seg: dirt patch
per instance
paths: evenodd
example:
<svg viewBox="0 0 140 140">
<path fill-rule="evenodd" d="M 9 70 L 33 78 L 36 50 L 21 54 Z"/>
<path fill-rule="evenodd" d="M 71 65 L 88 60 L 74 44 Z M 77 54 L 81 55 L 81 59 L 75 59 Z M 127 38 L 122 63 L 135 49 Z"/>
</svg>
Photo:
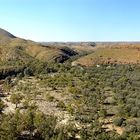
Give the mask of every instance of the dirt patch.
<svg viewBox="0 0 140 140">
<path fill-rule="evenodd" d="M 115 130 L 117 134 L 118 133 L 120 135 L 122 135 L 124 131 L 124 128 L 116 126 L 113 124 L 106 124 L 102 126 L 105 130 L 106 128 L 107 133 L 108 131 L 112 131 Z"/>
</svg>

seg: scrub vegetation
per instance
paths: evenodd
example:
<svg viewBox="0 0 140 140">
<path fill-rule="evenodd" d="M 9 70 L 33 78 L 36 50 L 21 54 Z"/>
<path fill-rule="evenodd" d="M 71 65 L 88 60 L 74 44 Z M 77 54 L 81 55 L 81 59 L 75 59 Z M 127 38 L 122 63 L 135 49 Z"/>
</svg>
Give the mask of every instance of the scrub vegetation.
<svg viewBox="0 0 140 140">
<path fill-rule="evenodd" d="M 0 33 L 1 42 L 0 51 L 0 118 L 0 139 L 3 140 L 139 140 L 140 138 L 140 66 L 138 62 L 138 55 L 139 47 L 130 45 L 126 47 L 120 45 L 106 48 L 107 47 L 99 47 L 99 44 L 91 43 L 66 43 L 52 44 L 46 43 L 42 45 L 31 41 L 20 39 L 2 30 Z M 84 65 L 86 58 L 91 56 L 93 61 L 97 55 L 101 59 L 92 65 Z M 55 52 L 62 52 L 68 57 L 58 57 Z M 85 60 L 85 61 L 81 61 L 83 64 L 73 63 L 81 59 Z M 7 44 L 2 44 L 3 38 L 7 40 Z M 101 60 L 107 60 L 110 56 L 109 63 Z M 84 51 L 83 49 L 85 45 L 89 46 Z M 123 63 L 125 59 L 129 63 Z M 2 34 L 7 37 L 1 37 Z M 131 60 L 130 58 L 131 54 L 133 54 Z M 49 59 L 45 58 L 49 55 Z M 137 64 L 133 62 L 137 60 Z M 17 40 L 19 41 L 17 46 Z M 50 59 L 55 61 L 49 61 Z"/>
</svg>

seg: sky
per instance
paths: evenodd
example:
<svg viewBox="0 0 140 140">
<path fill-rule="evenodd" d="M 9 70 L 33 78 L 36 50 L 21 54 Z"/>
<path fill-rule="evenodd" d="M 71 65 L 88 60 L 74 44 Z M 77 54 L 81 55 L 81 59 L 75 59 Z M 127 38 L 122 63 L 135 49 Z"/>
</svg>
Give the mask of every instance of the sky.
<svg viewBox="0 0 140 140">
<path fill-rule="evenodd" d="M 140 41 L 140 0 L 0 0 L 0 27 L 6 30 L 19 37 L 36 41 L 70 41 Z"/>
</svg>

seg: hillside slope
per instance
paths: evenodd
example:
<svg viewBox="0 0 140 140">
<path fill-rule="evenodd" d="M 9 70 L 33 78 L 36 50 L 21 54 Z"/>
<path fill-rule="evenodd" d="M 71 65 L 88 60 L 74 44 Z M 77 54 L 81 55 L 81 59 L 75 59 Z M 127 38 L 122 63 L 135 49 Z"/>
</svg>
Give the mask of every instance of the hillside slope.
<svg viewBox="0 0 140 140">
<path fill-rule="evenodd" d="M 80 54 L 86 53 L 90 53 L 94 51 L 95 49 L 96 44 L 93 42 L 43 42 L 42 44 L 57 48 L 65 48 L 66 47 L 71 49 L 76 52 Z"/>
<path fill-rule="evenodd" d="M 86 56 L 82 57 L 72 63 L 75 65 L 78 65 L 91 66 L 99 64 L 140 64 L 140 44 L 123 44 L 114 44 L 116 45 L 104 46 L 105 45 L 97 47 L 96 46 L 96 50 L 93 53 Z"/>
<path fill-rule="evenodd" d="M 48 46 L 28 40 L 23 39 L 16 37 L 10 33 L 2 29 L 0 29 L 0 63 L 1 65 L 10 64 L 10 65 L 12 64 L 14 65 L 18 63 L 23 64 L 33 60 L 34 59 L 35 59 L 47 62 L 63 62 L 68 59 L 72 56 L 79 54 L 72 49 L 65 47 L 56 47 Z"/>
<path fill-rule="evenodd" d="M 3 38 L 17 38 L 15 36 L 8 32 L 3 29 L 0 28 L 0 39 Z"/>
</svg>

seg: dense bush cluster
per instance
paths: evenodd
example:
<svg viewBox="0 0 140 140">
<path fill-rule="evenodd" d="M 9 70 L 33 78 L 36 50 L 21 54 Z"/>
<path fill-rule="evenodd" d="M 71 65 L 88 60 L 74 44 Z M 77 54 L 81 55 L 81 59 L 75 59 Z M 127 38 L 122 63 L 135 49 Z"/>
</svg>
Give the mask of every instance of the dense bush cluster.
<svg viewBox="0 0 140 140">
<path fill-rule="evenodd" d="M 70 63 L 66 62 L 63 64 L 47 64 L 43 62 L 39 62 L 35 61 L 27 65 L 21 73 L 17 76 L 19 79 L 23 77 L 34 76 L 39 79 L 42 85 L 52 88 L 52 90 L 62 89 L 65 90 L 63 94 L 67 94 L 73 98 L 71 102 L 62 101 L 57 103 L 57 107 L 62 109 L 70 113 L 78 123 L 82 124 L 81 125 L 80 129 L 73 126 L 57 128 L 57 119 L 53 117 L 47 116 L 40 112 L 29 107 L 28 106 L 23 115 L 18 109 L 15 114 L 9 114 L 7 115 L 1 114 L 0 137 L 2 139 L 26 139 L 27 137 L 33 139 L 45 139 L 61 140 L 74 139 L 89 140 L 94 139 L 109 140 L 114 139 L 119 140 L 139 139 L 140 125 L 140 65 L 103 65 L 87 68 L 79 66 L 71 67 Z M 123 130 L 122 134 L 118 134 L 117 132 L 112 130 L 108 131 L 102 126 L 107 126 L 107 124 L 114 125 L 114 127 L 118 127 Z M 55 99 L 51 95 L 46 98 L 52 103 Z M 0 109 L 2 112 L 3 105 L 2 100 L 0 103 Z M 16 103 L 15 94 L 11 100 Z M 8 80 L 6 80 L 8 85 L 10 84 Z M 80 138 L 75 138 L 77 134 Z M 20 88 L 23 90 L 24 86 Z M 109 122 L 109 118 L 111 121 Z"/>
</svg>

